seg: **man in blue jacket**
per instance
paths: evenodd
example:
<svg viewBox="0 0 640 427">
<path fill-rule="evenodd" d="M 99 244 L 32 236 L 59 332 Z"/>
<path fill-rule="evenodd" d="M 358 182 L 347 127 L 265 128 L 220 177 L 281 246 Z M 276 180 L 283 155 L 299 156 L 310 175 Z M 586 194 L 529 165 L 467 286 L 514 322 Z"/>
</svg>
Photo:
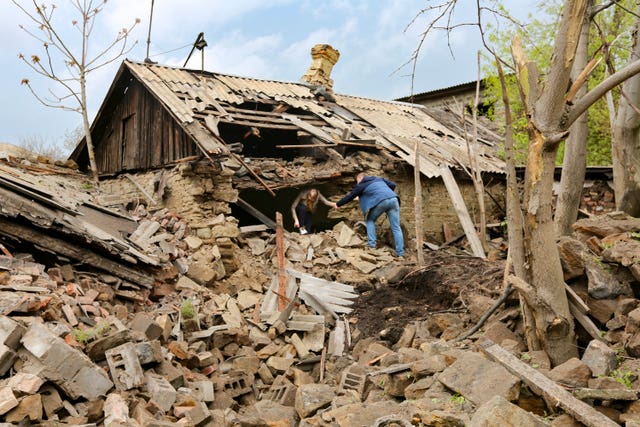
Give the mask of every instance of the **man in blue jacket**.
<svg viewBox="0 0 640 427">
<path fill-rule="evenodd" d="M 390 223 L 395 245 L 396 255 L 401 258 L 404 254 L 404 241 L 402 231 L 400 225 L 400 214 L 399 197 L 394 191 L 396 184 L 389 180 L 381 177 L 369 176 L 361 172 L 357 177 L 357 184 L 350 193 L 334 204 L 336 209 L 355 199 L 353 198 L 359 197 L 360 207 L 365 217 L 368 242 L 369 247 L 376 248 L 376 234 L 375 221 L 384 213 L 386 213 Z"/>
</svg>

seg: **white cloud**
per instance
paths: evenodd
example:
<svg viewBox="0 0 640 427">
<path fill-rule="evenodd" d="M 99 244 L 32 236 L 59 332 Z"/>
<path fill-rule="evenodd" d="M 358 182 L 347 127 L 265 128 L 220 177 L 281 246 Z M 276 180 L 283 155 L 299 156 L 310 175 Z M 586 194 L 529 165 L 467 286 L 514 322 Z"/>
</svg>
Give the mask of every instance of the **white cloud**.
<svg viewBox="0 0 640 427">
<path fill-rule="evenodd" d="M 335 90 L 342 93 L 381 98 L 401 97 L 410 93 L 410 67 L 392 75 L 396 69 L 409 59 L 428 21 L 429 16 L 422 16 L 405 31 L 407 25 L 427 3 L 423 0 L 235 0 L 155 0 L 150 52 L 152 59 L 163 64 L 182 66 L 198 33 L 203 31 L 209 45 L 205 51 L 205 68 L 210 71 L 277 80 L 298 81 L 310 65 L 310 48 L 317 43 L 329 43 L 341 52 L 341 56 L 333 71 Z M 0 140 L 15 139 L 17 135 L 38 133 L 62 135 L 67 128 L 76 126 L 80 116 L 41 107 L 19 82 L 26 75 L 39 87 L 47 88 L 51 83 L 36 76 L 16 58 L 19 51 L 29 54 L 39 52 L 39 44 L 17 28 L 18 23 L 27 23 L 28 19 L 10 1 L 0 0 L 0 64 L 3 68 L 0 90 L 8 101 L 0 117 Z M 456 57 L 454 62 L 449 52 L 446 37 L 441 33 L 429 38 L 423 46 L 417 70 L 415 91 L 420 92 L 472 80 L 475 76 L 477 38 L 472 29 L 454 32 L 451 41 Z M 109 0 L 96 24 L 92 46 L 96 48 L 111 40 L 120 29 L 131 24 L 136 17 L 142 19 L 131 38 L 139 42 L 127 57 L 141 62 L 146 56 L 146 43 L 151 0 Z M 89 87 L 90 113 L 95 114 L 114 77 L 120 60 L 90 75 Z M 57 13 L 65 36 L 77 41 L 77 35 L 68 31 L 72 14 L 68 2 L 59 2 Z M 200 52 L 195 51 L 188 67 L 200 69 Z M 26 5 L 31 5 L 31 0 L 19 0 Z M 460 9 L 460 19 L 464 18 L 465 9 Z M 522 0 L 506 0 L 507 5 Z"/>
</svg>

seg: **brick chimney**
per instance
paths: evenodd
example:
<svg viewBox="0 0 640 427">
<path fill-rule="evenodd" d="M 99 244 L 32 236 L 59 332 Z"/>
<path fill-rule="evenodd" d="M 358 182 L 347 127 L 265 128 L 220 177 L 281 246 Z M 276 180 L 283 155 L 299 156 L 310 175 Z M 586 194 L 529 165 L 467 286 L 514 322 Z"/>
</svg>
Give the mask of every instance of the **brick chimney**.
<svg viewBox="0 0 640 427">
<path fill-rule="evenodd" d="M 322 85 L 328 92 L 332 92 L 333 81 L 330 77 L 332 69 L 338 60 L 340 55 L 339 51 L 327 44 L 317 44 L 311 48 L 312 63 L 306 73 L 302 76 L 301 80 L 309 83 L 313 85 Z"/>
</svg>

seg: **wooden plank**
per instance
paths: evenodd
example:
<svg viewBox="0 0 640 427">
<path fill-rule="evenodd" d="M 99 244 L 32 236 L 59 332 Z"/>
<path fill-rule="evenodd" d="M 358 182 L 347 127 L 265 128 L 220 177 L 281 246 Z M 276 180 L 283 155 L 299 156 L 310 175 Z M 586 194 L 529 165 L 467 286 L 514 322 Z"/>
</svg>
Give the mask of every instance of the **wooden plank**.
<svg viewBox="0 0 640 427">
<path fill-rule="evenodd" d="M 359 142 L 358 141 L 360 140 L 352 140 L 348 141 L 337 139 L 336 142 L 339 145 L 353 146 L 370 148 L 381 149 L 381 147 L 376 144 L 376 140 L 363 140 Z"/>
<path fill-rule="evenodd" d="M 288 145 L 276 145 L 276 148 L 283 149 L 308 148 L 320 148 L 331 147 L 335 147 L 338 145 L 336 144 L 332 144 L 326 143 L 328 144 L 310 144 Z"/>
<path fill-rule="evenodd" d="M 570 300 L 569 303 L 570 312 L 574 317 L 584 328 L 588 332 L 591 337 L 595 339 L 606 343 L 605 339 L 600 335 L 600 331 L 593 321 L 576 306 L 573 301 Z"/>
<path fill-rule="evenodd" d="M 235 113 L 240 113 L 244 115 L 250 116 L 254 116 L 257 118 L 261 118 L 270 117 L 277 118 L 281 120 L 284 120 L 282 116 L 283 111 L 277 112 L 273 111 L 251 110 L 229 106 L 224 107 L 228 112 Z M 327 122 L 321 119 L 316 116 L 298 116 L 300 119 L 317 126 L 321 126 Z"/>
<path fill-rule="evenodd" d="M 582 388 L 574 391 L 573 393 L 575 397 L 581 400 L 585 400 L 589 399 L 594 400 L 606 400 L 610 401 L 614 400 L 633 401 L 638 400 L 637 390 L 627 389 L 598 389 Z"/>
<path fill-rule="evenodd" d="M 480 240 L 478 236 L 474 225 L 469 214 L 463 199 L 459 188 L 449 168 L 444 165 L 441 169 L 441 175 L 459 219 L 471 246 L 472 251 L 475 256 L 482 258 L 486 258 L 486 256 Z"/>
<path fill-rule="evenodd" d="M 589 313 L 590 309 L 586 303 L 582 299 L 570 286 L 565 283 L 564 285 L 567 296 L 569 300 L 575 304 L 576 308 L 580 310 L 583 313 Z"/>
<path fill-rule="evenodd" d="M 322 129 L 305 122 L 297 117 L 289 114 L 282 114 L 282 117 L 290 121 L 298 127 L 308 132 L 324 141 L 329 143 L 333 142 L 333 137 Z"/>
<path fill-rule="evenodd" d="M 554 403 L 578 421 L 589 427 L 619 427 L 619 425 L 603 414 L 600 413 L 589 405 L 577 399 L 570 393 L 538 371 L 520 360 L 512 354 L 490 340 L 485 340 L 480 346 L 482 351 L 492 360 L 502 365 L 510 372 L 514 375 L 522 379 L 534 393 L 542 395 L 548 403 Z"/>
<path fill-rule="evenodd" d="M 260 232 L 265 231 L 269 229 L 269 227 L 264 224 L 259 224 L 255 225 L 245 226 L 239 227 L 239 230 L 240 234 L 247 234 L 255 232 Z"/>
<path fill-rule="evenodd" d="M 318 315 L 308 315 L 296 314 L 291 317 L 292 322 L 293 321 L 299 321 L 306 322 L 319 323 L 324 324 L 325 320 L 324 316 Z"/>
<path fill-rule="evenodd" d="M 276 230 L 276 223 L 271 219 L 255 208 L 247 202 L 242 199 L 238 197 L 236 204 L 248 213 L 268 227 L 273 230 Z"/>
<path fill-rule="evenodd" d="M 244 121 L 254 123 L 254 127 L 256 125 L 260 126 L 262 124 L 272 124 L 288 126 L 292 126 L 290 122 L 280 116 L 271 116 L 260 114 L 248 114 L 244 111 L 235 111 L 229 116 L 221 116 L 220 119 L 222 122 L 226 121 L 230 118 L 232 118 L 232 123 L 241 123 Z"/>
<path fill-rule="evenodd" d="M 33 244 L 38 247 L 42 247 L 78 262 L 95 267 L 116 276 L 134 283 L 148 288 L 152 288 L 154 283 L 154 278 L 146 273 L 126 266 L 120 263 L 113 261 L 98 254 L 89 249 L 82 248 L 74 245 L 64 240 L 46 235 L 28 227 L 10 222 L 0 218 L 0 234 L 2 234 L 18 240 L 25 240 Z"/>
<path fill-rule="evenodd" d="M 225 123 L 241 126 L 255 127 L 272 129 L 285 130 L 290 130 L 292 131 L 299 130 L 299 127 L 292 124 L 278 124 L 268 123 L 260 121 L 238 120 L 231 120 L 225 117 L 219 117 L 220 122 Z"/>
<path fill-rule="evenodd" d="M 249 173 L 274 197 L 277 197 L 273 191 L 259 176 L 241 157 L 234 153 L 231 153 L 232 157 L 233 157 L 246 168 Z"/>
<path fill-rule="evenodd" d="M 217 139 L 210 137 L 216 135 L 211 131 L 211 136 L 205 130 L 204 126 L 198 121 L 188 123 L 183 123 L 183 127 L 188 134 L 193 138 L 193 140 L 203 153 L 207 156 L 211 154 L 217 155 L 222 153 L 227 150 Z M 181 156 L 173 156 L 176 157 L 183 157 Z"/>
<path fill-rule="evenodd" d="M 423 243 L 424 239 L 423 222 L 423 204 L 422 193 L 423 189 L 421 184 L 420 169 L 420 158 L 418 141 L 416 140 L 414 147 L 415 154 L 414 161 L 414 205 L 415 223 L 416 249 L 418 265 L 421 268 L 424 264 L 424 254 Z"/>
<path fill-rule="evenodd" d="M 287 305 L 287 302 L 285 298 L 286 290 L 286 277 L 284 247 L 284 239 L 283 218 L 281 212 L 276 212 L 276 249 L 278 273 L 278 290 L 279 294 L 278 303 L 278 311 L 283 311 Z"/>
<path fill-rule="evenodd" d="M 37 189 L 33 187 L 27 187 L 26 183 L 24 184 L 5 177 L 0 177 L 0 185 L 28 199 L 37 201 L 49 207 L 55 208 L 67 213 L 74 215 L 80 214 L 70 206 L 66 206 L 53 200 L 53 196 Z"/>
<path fill-rule="evenodd" d="M 125 177 L 133 183 L 135 187 L 139 190 L 152 205 L 156 205 L 157 204 L 155 200 L 153 198 L 131 175 L 127 173 L 128 174 L 124 174 Z"/>
<path fill-rule="evenodd" d="M 406 363 L 402 364 L 395 364 L 367 374 L 367 375 L 371 377 L 373 376 L 377 376 L 385 374 L 392 374 L 400 372 L 411 369 L 413 363 Z"/>
</svg>

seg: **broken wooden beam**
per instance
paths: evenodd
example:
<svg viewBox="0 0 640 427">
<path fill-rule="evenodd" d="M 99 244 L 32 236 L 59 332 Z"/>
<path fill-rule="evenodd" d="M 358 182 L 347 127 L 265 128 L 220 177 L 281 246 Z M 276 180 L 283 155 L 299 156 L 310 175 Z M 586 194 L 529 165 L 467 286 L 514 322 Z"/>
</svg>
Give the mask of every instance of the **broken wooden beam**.
<svg viewBox="0 0 640 427">
<path fill-rule="evenodd" d="M 27 241 L 34 245 L 64 256 L 78 262 L 95 267 L 116 276 L 141 286 L 148 288 L 152 288 L 154 283 L 154 278 L 146 273 L 129 267 L 100 255 L 89 249 L 80 247 L 69 242 L 69 241 L 49 236 L 36 230 L 36 229 L 10 222 L 0 217 L 0 234 L 19 240 Z"/>
<path fill-rule="evenodd" d="M 284 149 L 301 148 L 309 148 L 330 147 L 335 147 L 338 145 L 336 144 L 301 144 L 297 145 L 276 145 L 276 148 Z"/>
<path fill-rule="evenodd" d="M 271 219 L 255 208 L 250 204 L 244 200 L 238 197 L 236 204 L 248 213 L 268 227 L 273 230 L 276 230 L 276 223 Z"/>
<path fill-rule="evenodd" d="M 480 344 L 481 351 L 493 361 L 502 365 L 511 373 L 519 378 L 528 385 L 533 392 L 544 397 L 548 403 L 554 403 L 578 421 L 589 427 L 619 427 L 619 425 L 612 420 L 589 405 L 581 401 L 556 383 L 547 377 L 492 341 L 487 339 Z"/>
<path fill-rule="evenodd" d="M 0 252 L 2 252 L 5 256 L 9 257 L 13 257 L 11 253 L 4 245 L 0 244 Z"/>
<path fill-rule="evenodd" d="M 278 311 L 283 311 L 287 305 L 285 298 L 287 283 L 285 267 L 284 240 L 283 218 L 281 212 L 276 212 L 276 249 L 278 273 L 278 296 L 279 294 L 278 303 Z"/>
<path fill-rule="evenodd" d="M 124 174 L 124 177 L 131 181 L 134 185 L 145 197 L 152 205 L 156 205 L 157 203 L 149 193 L 129 174 Z"/>
<path fill-rule="evenodd" d="M 448 192 L 463 229 L 472 249 L 474 255 L 481 258 L 487 258 L 479 238 L 475 226 L 472 221 L 459 188 L 451 171 L 448 166 L 443 166 L 440 170 L 443 181 Z"/>
<path fill-rule="evenodd" d="M 249 173 L 274 197 L 276 197 L 275 193 L 273 191 L 257 174 L 242 158 L 242 157 L 234 153 L 231 153 L 232 157 L 233 157 L 244 166 Z"/>
<path fill-rule="evenodd" d="M 239 230 L 240 234 L 247 234 L 255 232 L 260 232 L 268 230 L 269 228 L 267 225 L 263 224 L 258 224 L 254 225 L 244 226 L 239 227 Z"/>
<path fill-rule="evenodd" d="M 581 400 L 604 400 L 611 401 L 615 400 L 628 401 L 633 401 L 638 400 L 637 390 L 627 389 L 600 389 L 582 388 L 574 391 L 573 393 L 575 397 Z"/>
<path fill-rule="evenodd" d="M 568 301 L 570 311 L 576 320 L 587 332 L 593 339 L 607 343 L 601 335 L 600 336 L 600 331 L 593 321 L 585 314 L 578 307 L 572 300 Z"/>
</svg>

